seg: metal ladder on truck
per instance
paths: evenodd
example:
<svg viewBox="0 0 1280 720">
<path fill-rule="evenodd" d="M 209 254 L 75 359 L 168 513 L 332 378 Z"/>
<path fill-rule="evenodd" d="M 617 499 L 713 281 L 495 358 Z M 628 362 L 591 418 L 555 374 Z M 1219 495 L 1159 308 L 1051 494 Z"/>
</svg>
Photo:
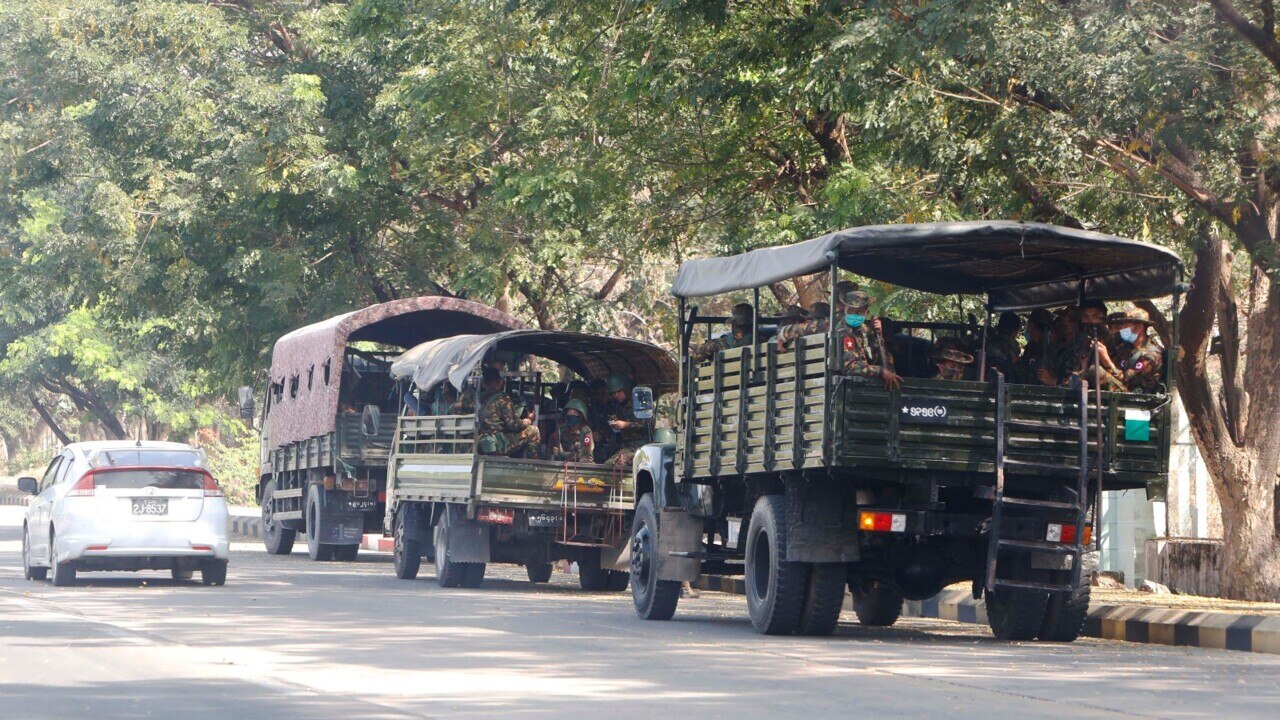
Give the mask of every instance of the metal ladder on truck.
<svg viewBox="0 0 1280 720">
<path fill-rule="evenodd" d="M 996 374 L 996 481 L 990 526 L 985 588 L 988 592 L 996 588 L 1012 588 L 1054 593 L 1071 593 L 1080 587 L 1084 550 L 1085 523 L 1087 519 L 1089 482 L 1089 426 L 1088 381 L 1081 378 L 1079 390 L 1079 413 L 1074 424 L 1021 420 L 1012 417 L 1007 386 L 1002 374 Z M 1077 464 L 1063 465 L 1005 458 L 1010 430 L 1078 438 Z M 1001 560 L 1029 553 L 1049 553 L 1068 556 L 1071 560 L 1071 580 L 1070 584 L 1039 582 L 1000 575 Z M 1039 539 L 1011 538 L 1005 536 L 1005 525 L 1016 523 L 1019 511 L 1058 511 L 1064 514 L 1071 513 L 1075 522 L 1075 537 L 1072 543 L 1050 542 L 1041 535 Z M 1005 469 L 1028 473 L 1076 478 L 1073 502 L 1008 495 L 1005 486 Z"/>
</svg>

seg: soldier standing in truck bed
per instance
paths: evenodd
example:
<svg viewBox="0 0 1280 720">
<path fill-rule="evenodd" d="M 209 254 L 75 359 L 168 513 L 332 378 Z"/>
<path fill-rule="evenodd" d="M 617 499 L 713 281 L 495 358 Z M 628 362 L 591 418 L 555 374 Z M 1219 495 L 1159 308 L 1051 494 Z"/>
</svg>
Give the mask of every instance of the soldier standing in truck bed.
<svg viewBox="0 0 1280 720">
<path fill-rule="evenodd" d="M 887 357 L 882 339 L 873 338 L 869 329 L 867 312 L 872 301 L 868 294 L 860 290 L 850 290 L 838 296 L 839 305 L 837 314 L 839 322 L 835 331 L 840 353 L 841 373 L 847 376 L 882 379 L 888 389 L 900 387 L 901 379 L 889 366 L 891 359 Z"/>
<path fill-rule="evenodd" d="M 787 326 L 778 331 L 777 346 L 779 351 L 785 351 L 789 349 L 797 338 L 807 335 L 821 333 L 825 334 L 829 326 L 830 306 L 827 302 L 815 302 L 811 307 L 804 321 Z"/>
<path fill-rule="evenodd" d="M 1025 384 L 1037 384 L 1037 370 L 1047 362 L 1050 339 L 1050 329 L 1054 321 L 1053 314 L 1043 308 L 1037 308 L 1030 313 L 1027 320 L 1025 332 L 1027 342 L 1016 366 L 1018 382 Z"/>
<path fill-rule="evenodd" d="M 478 433 L 477 444 L 481 454 L 500 455 L 515 457 L 527 448 L 536 450 L 541 437 L 538 429 L 529 418 L 522 418 L 514 400 L 504 393 L 502 377 L 496 368 L 484 367 L 482 377 L 482 393 L 481 408 L 477 415 Z"/>
<path fill-rule="evenodd" d="M 648 430 L 646 424 L 635 417 L 630 397 L 634 383 L 625 373 L 615 372 L 608 377 L 608 387 L 613 396 L 612 414 L 607 420 L 607 426 L 614 436 L 614 451 L 603 463 L 623 467 L 630 466 L 637 450 L 648 441 Z"/>
<path fill-rule="evenodd" d="M 743 347 L 752 341 L 751 332 L 754 316 L 754 310 L 750 304 L 744 303 L 739 303 L 732 308 L 730 322 L 730 332 L 703 343 L 696 348 L 692 354 L 695 363 L 701 363 L 714 358 L 715 354 L 721 350 Z"/>
</svg>

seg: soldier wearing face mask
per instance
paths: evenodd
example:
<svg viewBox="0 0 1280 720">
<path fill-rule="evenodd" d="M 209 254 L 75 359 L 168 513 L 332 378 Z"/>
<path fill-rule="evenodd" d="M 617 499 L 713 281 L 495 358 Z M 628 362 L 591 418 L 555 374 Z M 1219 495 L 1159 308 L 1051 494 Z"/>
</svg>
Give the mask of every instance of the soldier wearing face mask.
<svg viewBox="0 0 1280 720">
<path fill-rule="evenodd" d="M 889 367 L 890 361 L 886 356 L 883 342 L 872 337 L 869 325 L 868 309 L 872 301 L 868 294 L 860 290 L 851 290 L 838 295 L 838 316 L 841 321 L 835 329 L 837 343 L 840 350 L 840 363 L 843 374 L 847 376 L 882 379 L 887 389 L 895 389 L 901 385 L 901 378 Z"/>
<path fill-rule="evenodd" d="M 1100 353 L 1099 364 L 1120 380 L 1128 392 L 1158 392 L 1162 377 L 1163 352 L 1150 338 L 1147 331 L 1151 321 L 1147 312 L 1132 306 L 1108 318 L 1116 341 L 1109 347 L 1104 358 Z"/>
<path fill-rule="evenodd" d="M 967 370 L 974 360 L 973 356 L 956 349 L 944 348 L 937 353 L 936 358 L 937 373 L 933 379 L 955 381 L 963 380 Z"/>
</svg>

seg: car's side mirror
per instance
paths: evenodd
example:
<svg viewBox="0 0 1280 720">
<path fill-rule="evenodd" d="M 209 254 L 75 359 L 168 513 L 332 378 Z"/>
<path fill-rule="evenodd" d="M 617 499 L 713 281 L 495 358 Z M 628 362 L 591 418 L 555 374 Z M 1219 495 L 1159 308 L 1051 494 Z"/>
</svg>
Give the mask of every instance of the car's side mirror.
<svg viewBox="0 0 1280 720">
<path fill-rule="evenodd" d="M 379 433 L 380 423 L 380 409 L 377 405 L 368 404 L 363 407 L 361 419 L 361 431 L 363 435 L 372 437 Z"/>
<path fill-rule="evenodd" d="M 253 420 L 255 412 L 255 403 L 253 395 L 253 389 L 248 386 L 240 386 L 237 391 L 238 397 L 239 415 L 242 420 Z"/>
<path fill-rule="evenodd" d="M 33 477 L 20 477 L 18 480 L 18 487 L 20 491 L 33 495 L 38 493 L 38 481 Z"/>
<path fill-rule="evenodd" d="M 651 388 L 643 386 L 639 386 L 634 388 L 632 395 L 632 405 L 633 415 L 638 419 L 645 420 L 650 419 L 654 416 L 655 404 L 653 392 Z"/>
</svg>

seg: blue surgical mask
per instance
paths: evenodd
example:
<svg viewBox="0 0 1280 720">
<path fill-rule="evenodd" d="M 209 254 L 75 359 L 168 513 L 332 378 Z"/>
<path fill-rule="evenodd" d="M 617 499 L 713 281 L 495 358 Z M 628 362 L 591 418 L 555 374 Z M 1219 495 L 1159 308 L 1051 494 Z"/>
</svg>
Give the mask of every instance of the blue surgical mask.
<svg viewBox="0 0 1280 720">
<path fill-rule="evenodd" d="M 866 320 L 865 316 L 861 314 L 852 313 L 845 315 L 845 320 L 848 325 L 853 328 L 856 328 L 862 325 Z"/>
<path fill-rule="evenodd" d="M 575 426 L 579 425 L 582 421 L 582 417 L 578 415 L 571 415 L 566 415 L 566 421 L 567 425 L 571 426 Z"/>
<path fill-rule="evenodd" d="M 1119 334 L 1122 340 L 1128 343 L 1133 343 L 1137 338 L 1137 333 L 1128 327 L 1120 328 Z"/>
</svg>

